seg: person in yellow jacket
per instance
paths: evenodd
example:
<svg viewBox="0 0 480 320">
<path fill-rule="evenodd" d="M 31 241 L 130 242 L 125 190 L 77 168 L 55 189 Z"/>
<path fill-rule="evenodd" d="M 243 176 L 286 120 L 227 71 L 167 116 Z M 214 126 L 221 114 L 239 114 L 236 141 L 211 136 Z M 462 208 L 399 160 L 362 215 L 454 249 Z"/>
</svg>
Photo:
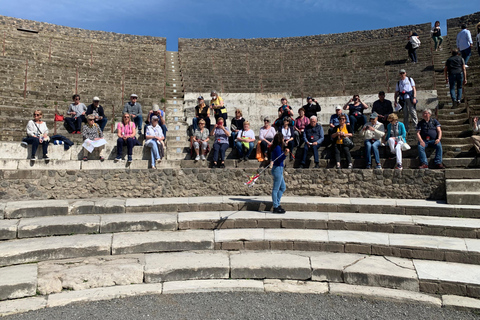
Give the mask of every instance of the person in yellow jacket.
<svg viewBox="0 0 480 320">
<path fill-rule="evenodd" d="M 226 127 L 227 114 L 227 110 L 225 106 L 224 107 L 224 102 L 223 100 L 214 89 L 211 92 L 211 98 L 210 105 L 211 107 L 214 111 L 214 115 L 216 122 L 218 122 L 218 118 L 222 117 L 224 120 L 224 124 Z"/>
</svg>

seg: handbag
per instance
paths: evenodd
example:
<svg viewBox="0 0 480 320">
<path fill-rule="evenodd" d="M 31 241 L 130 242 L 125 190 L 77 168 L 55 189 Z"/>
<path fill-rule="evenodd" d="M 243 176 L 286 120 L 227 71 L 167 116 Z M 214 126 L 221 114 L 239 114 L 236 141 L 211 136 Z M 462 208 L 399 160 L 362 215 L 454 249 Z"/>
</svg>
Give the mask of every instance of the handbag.
<svg viewBox="0 0 480 320">
<path fill-rule="evenodd" d="M 56 122 L 60 121 L 64 121 L 64 117 L 63 115 L 59 115 L 55 113 L 54 120 Z"/>
<path fill-rule="evenodd" d="M 407 144 L 406 142 L 402 144 L 401 150 L 404 151 L 410 150 L 411 148 L 408 143 Z"/>
<path fill-rule="evenodd" d="M 350 149 L 352 149 L 354 147 L 354 143 L 353 142 L 350 138 L 346 137 L 344 137 L 343 140 L 343 145 L 349 148 Z"/>
</svg>

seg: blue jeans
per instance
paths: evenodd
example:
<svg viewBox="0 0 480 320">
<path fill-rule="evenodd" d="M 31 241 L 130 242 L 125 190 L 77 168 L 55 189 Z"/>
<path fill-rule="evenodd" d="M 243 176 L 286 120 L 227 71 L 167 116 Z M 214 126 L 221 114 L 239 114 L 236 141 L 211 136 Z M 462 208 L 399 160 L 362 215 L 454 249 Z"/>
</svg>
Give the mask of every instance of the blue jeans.
<svg viewBox="0 0 480 320">
<path fill-rule="evenodd" d="M 381 144 L 380 140 L 377 140 L 372 143 L 372 140 L 365 140 L 365 150 L 366 154 L 367 166 L 370 166 L 371 164 L 371 155 L 372 147 L 373 149 L 375 160 L 378 166 L 380 164 L 380 160 L 379 151 L 378 149 Z"/>
<path fill-rule="evenodd" d="M 461 100 L 462 96 L 463 75 L 463 73 L 459 73 L 461 74 L 450 74 L 448 75 L 450 91 L 452 101 L 454 102 L 458 100 Z M 457 95 L 455 95 L 455 84 L 457 87 Z"/>
<path fill-rule="evenodd" d="M 118 138 L 117 141 L 117 158 L 121 158 L 123 153 L 123 148 L 125 144 L 127 147 L 127 153 L 130 157 L 133 153 L 133 148 L 135 144 L 135 139 L 133 138 L 128 138 L 125 140 L 122 138 Z"/>
<path fill-rule="evenodd" d="M 417 62 L 417 58 L 416 47 L 414 50 L 413 48 L 408 50 L 408 54 L 410 58 L 412 61 L 413 62 Z"/>
<path fill-rule="evenodd" d="M 245 156 L 248 158 L 250 155 L 254 147 L 254 142 L 249 142 L 249 147 L 250 148 L 246 149 L 246 154 L 244 155 L 243 149 L 244 151 L 244 146 L 242 142 L 236 141 L 235 140 L 235 145 L 237 149 L 240 158 L 241 158 Z"/>
<path fill-rule="evenodd" d="M 218 161 L 219 154 L 220 152 L 220 160 L 223 161 L 225 160 L 225 153 L 229 146 L 229 144 L 227 143 L 219 143 L 215 142 L 213 145 L 214 154 L 213 157 L 213 161 L 216 162 Z"/>
<path fill-rule="evenodd" d="M 357 116 L 351 115 L 349 115 L 350 123 L 352 131 L 352 133 L 356 133 L 355 132 L 358 128 L 363 126 L 367 121 L 366 116 L 362 114 L 359 113 Z"/>
<path fill-rule="evenodd" d="M 43 156 L 47 155 L 48 153 L 48 147 L 49 141 L 43 141 L 41 144 L 38 138 L 34 137 L 27 137 L 22 140 L 27 143 L 32 145 L 31 153 L 32 152 L 31 156 L 33 157 L 35 156 L 39 145 L 42 144 L 43 152 Z"/>
<path fill-rule="evenodd" d="M 419 142 L 418 145 L 418 153 L 421 164 L 428 164 L 428 161 L 426 155 L 425 149 L 426 147 L 433 146 L 435 149 L 436 155 L 435 153 L 434 163 L 437 164 L 441 164 L 443 159 L 442 156 L 443 151 L 442 147 L 441 142 L 435 145 L 435 140 L 424 140 L 425 144 L 425 147 L 422 147 Z"/>
<path fill-rule="evenodd" d="M 108 118 L 107 117 L 103 117 L 103 119 L 94 121 L 99 125 L 102 132 L 103 132 L 108 120 Z"/>
<path fill-rule="evenodd" d="M 468 49 L 461 50 L 461 55 L 465 62 L 465 64 L 467 64 L 469 59 L 470 59 L 471 55 L 471 47 L 466 48 Z"/>
<path fill-rule="evenodd" d="M 158 143 L 156 142 L 157 141 L 153 139 L 144 145 L 151 148 L 151 163 L 152 167 L 155 166 L 155 162 L 157 159 L 161 159 L 160 154 L 159 156 Z"/>
<path fill-rule="evenodd" d="M 305 142 L 304 147 L 303 158 L 301 164 L 304 165 L 305 165 L 309 149 L 313 150 L 315 164 L 317 164 L 319 163 L 318 150 L 319 149 L 321 145 L 320 144 L 314 145 L 309 145 L 306 143 Z"/>
<path fill-rule="evenodd" d="M 67 117 L 65 118 L 65 122 L 67 123 L 70 128 L 71 131 L 81 131 L 82 122 L 85 122 L 85 116 L 81 115 L 78 117 Z"/>
<path fill-rule="evenodd" d="M 138 134 L 140 134 L 142 130 L 143 120 L 143 118 L 141 114 L 133 118 L 133 120 L 135 124 Z"/>
<path fill-rule="evenodd" d="M 272 199 L 273 203 L 273 207 L 276 208 L 280 205 L 281 198 L 286 189 L 286 186 L 283 174 L 284 168 L 285 167 L 279 166 L 273 166 L 273 167 L 271 171 L 273 178 Z"/>
</svg>

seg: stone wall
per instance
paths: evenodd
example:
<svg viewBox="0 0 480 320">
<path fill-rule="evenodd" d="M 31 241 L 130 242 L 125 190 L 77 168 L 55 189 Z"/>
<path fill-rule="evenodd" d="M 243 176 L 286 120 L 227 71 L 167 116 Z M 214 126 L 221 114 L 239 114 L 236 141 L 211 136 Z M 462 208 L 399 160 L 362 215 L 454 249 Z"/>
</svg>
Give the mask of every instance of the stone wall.
<svg viewBox="0 0 480 320">
<path fill-rule="evenodd" d="M 130 198 L 155 197 L 186 197 L 216 195 L 231 195 L 246 196 L 267 195 L 271 194 L 272 178 L 268 169 L 260 178 L 255 186 L 249 188 L 244 185 L 250 176 L 256 172 L 252 169 L 165 169 L 161 170 L 98 170 L 84 171 L 76 170 L 17 170 L 0 170 L 0 200 L 51 199 L 84 199 L 114 197 Z M 305 170 L 287 169 L 285 175 L 287 187 L 285 195 L 336 197 L 427 199 L 445 199 L 445 173 L 441 171 L 404 169 L 403 171 L 385 170 L 335 170 L 331 169 Z"/>
<path fill-rule="evenodd" d="M 480 11 L 478 12 L 467 15 L 455 18 L 448 19 L 447 22 L 447 28 L 450 29 L 459 29 L 461 26 L 461 24 L 466 23 L 468 27 L 472 32 L 476 24 L 480 22 Z M 473 32 L 472 36 L 474 36 Z"/>
<path fill-rule="evenodd" d="M 191 39 L 179 38 L 179 52 L 183 51 L 203 49 L 234 50 L 238 51 L 251 50 L 285 49 L 309 46 L 330 45 L 337 45 L 366 42 L 373 40 L 389 39 L 393 37 L 404 37 L 409 31 L 414 30 L 420 35 L 425 34 L 429 34 L 431 27 L 430 23 L 411 25 L 382 29 L 333 34 L 328 34 L 298 37 L 272 38 L 244 39 Z"/>
</svg>

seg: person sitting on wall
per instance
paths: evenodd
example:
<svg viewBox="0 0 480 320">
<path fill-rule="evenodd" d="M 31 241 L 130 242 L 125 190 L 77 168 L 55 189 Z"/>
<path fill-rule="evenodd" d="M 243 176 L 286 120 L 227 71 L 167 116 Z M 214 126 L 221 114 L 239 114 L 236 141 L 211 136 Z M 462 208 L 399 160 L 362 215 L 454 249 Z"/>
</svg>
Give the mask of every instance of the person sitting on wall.
<svg viewBox="0 0 480 320">
<path fill-rule="evenodd" d="M 378 95 L 379 99 L 374 102 L 373 105 L 372 109 L 372 113 L 376 113 L 378 116 L 378 121 L 382 123 L 384 127 L 389 124 L 387 119 L 390 114 L 393 113 L 393 109 L 392 102 L 389 100 L 385 99 L 385 93 L 384 91 L 380 91 Z"/>
<path fill-rule="evenodd" d="M 151 124 L 147 127 L 146 131 L 145 136 L 147 140 L 145 142 L 145 146 L 151 148 L 150 152 L 151 154 L 151 168 L 156 170 L 156 164 L 160 162 L 164 154 L 164 141 L 163 130 L 159 124 L 159 120 L 158 116 L 154 115 L 151 119 Z"/>
<path fill-rule="evenodd" d="M 192 145 L 196 153 L 195 161 L 197 161 L 201 159 L 202 161 L 206 160 L 210 132 L 209 131 L 205 126 L 205 120 L 201 119 L 198 123 L 198 127 L 191 138 Z M 200 151 L 201 148 L 201 153 Z"/>
<path fill-rule="evenodd" d="M 72 117 L 65 117 L 65 122 L 67 131 L 73 134 L 81 134 L 81 128 L 82 124 L 85 120 L 85 116 L 87 109 L 84 103 L 80 103 L 80 95 L 76 94 L 72 96 L 73 103 L 70 104 L 68 109 L 67 114 Z"/>
<path fill-rule="evenodd" d="M 441 143 L 442 133 L 441 126 L 439 122 L 435 119 L 431 118 L 432 113 L 430 109 L 427 109 L 422 112 L 423 119 L 418 123 L 417 128 L 418 150 L 418 154 L 421 164 L 419 169 L 428 169 L 428 163 L 425 151 L 427 147 L 431 146 L 435 148 L 435 156 L 434 163 L 436 169 L 443 169 L 445 168 L 442 163 L 442 156 L 443 151 Z"/>
<path fill-rule="evenodd" d="M 240 109 L 236 109 L 235 112 L 235 116 L 231 121 L 230 132 L 232 133 L 230 137 L 230 146 L 234 149 L 236 149 L 236 141 L 238 133 L 243 129 L 243 125 L 245 121 L 243 117 L 242 111 Z"/>
<path fill-rule="evenodd" d="M 386 141 L 388 144 L 391 153 L 396 155 L 396 165 L 395 169 L 401 170 L 403 169 L 402 162 L 402 147 L 405 142 L 406 144 L 406 132 L 405 127 L 403 123 L 398 121 L 398 117 L 394 112 L 388 116 L 388 121 L 390 122 L 387 127 Z"/>
<path fill-rule="evenodd" d="M 49 131 L 45 122 L 41 120 L 43 114 L 41 110 L 35 110 L 33 114 L 34 120 L 29 120 L 26 127 L 27 137 L 23 139 L 23 144 L 30 144 L 32 145 L 30 161 L 36 161 L 36 153 L 39 145 L 41 144 L 43 149 L 43 160 L 49 160 L 48 153 L 48 146 L 50 139 L 48 135 Z"/>
<path fill-rule="evenodd" d="M 215 141 L 213 145 L 213 150 L 214 150 L 212 167 L 214 168 L 218 166 L 220 168 L 225 168 L 225 153 L 228 148 L 229 144 L 228 140 L 230 133 L 227 127 L 225 127 L 223 117 L 219 117 L 215 126 L 210 135 L 215 137 Z M 220 163 L 218 163 L 219 157 L 220 152 Z"/>
<path fill-rule="evenodd" d="M 319 112 L 321 111 L 321 107 L 317 101 L 317 100 L 309 96 L 307 98 L 307 104 L 303 106 L 303 108 L 305 111 L 305 115 L 309 120 L 311 116 L 317 116 L 317 112 Z"/>
<path fill-rule="evenodd" d="M 88 161 L 88 154 L 93 152 L 95 148 L 99 150 L 100 161 L 104 161 L 104 148 L 106 143 L 107 143 L 103 137 L 103 133 L 100 128 L 98 124 L 95 123 L 95 115 L 87 115 L 87 124 L 83 125 L 82 129 L 82 133 L 84 142 L 82 146 L 83 146 L 83 161 Z"/>
<path fill-rule="evenodd" d="M 211 97 L 210 105 L 214 112 L 215 121 L 218 122 L 218 117 L 222 117 L 224 121 L 224 125 L 226 125 L 228 116 L 226 106 L 225 108 L 224 101 L 218 94 L 215 90 L 212 90 L 210 95 Z"/>
<path fill-rule="evenodd" d="M 346 125 L 346 121 L 347 117 L 344 115 L 340 115 L 339 120 L 339 125 L 334 128 L 331 136 L 334 150 L 335 151 L 336 167 L 337 169 L 341 169 L 341 165 L 340 161 L 342 152 L 344 153 L 347 159 L 348 165 L 348 169 L 352 169 L 353 167 L 349 146 L 345 144 L 345 138 L 352 139 L 353 134 L 350 126 Z"/>
<path fill-rule="evenodd" d="M 281 132 L 283 136 L 284 142 L 285 147 L 289 149 L 291 152 L 289 158 L 291 162 L 293 159 L 292 153 L 295 146 L 294 135 L 294 128 L 290 125 L 291 123 L 291 119 L 287 117 L 286 116 L 283 120 L 283 125 L 279 132 Z"/>
<path fill-rule="evenodd" d="M 193 127 L 193 133 L 198 127 L 198 123 L 201 119 L 205 121 L 205 127 L 210 130 L 210 109 L 205 103 L 203 96 L 199 96 L 197 99 L 197 105 L 195 108 L 195 116 L 192 123 Z"/>
<path fill-rule="evenodd" d="M 315 164 L 314 168 L 319 168 L 319 160 L 318 151 L 324 139 L 324 132 L 322 127 L 317 121 L 317 117 L 313 115 L 310 119 L 310 124 L 305 128 L 303 136 L 304 142 L 305 142 L 302 161 L 299 168 L 304 168 L 307 158 L 308 151 L 312 149 L 314 156 L 314 160 Z"/>
<path fill-rule="evenodd" d="M 264 126 L 260 128 L 259 137 L 259 141 L 261 152 L 262 158 L 266 161 L 268 161 L 268 150 L 272 143 L 274 137 L 276 133 L 275 128 L 272 127 L 270 123 L 270 119 L 266 116 L 264 119 Z M 257 155 L 257 159 L 259 159 L 258 154 Z"/>
<path fill-rule="evenodd" d="M 284 96 L 281 100 L 282 105 L 279 107 L 278 112 L 278 118 L 274 121 L 274 126 L 278 132 L 279 131 L 283 124 L 283 119 L 287 117 L 290 119 L 292 119 L 294 115 L 291 106 L 288 105 L 288 101 Z M 294 124 L 293 120 L 290 125 L 294 126 Z"/>
<path fill-rule="evenodd" d="M 152 110 L 149 111 L 148 117 L 146 122 L 145 131 L 147 126 L 151 124 L 151 120 L 153 116 L 157 116 L 159 120 L 159 124 L 162 129 L 162 132 L 165 138 L 168 130 L 165 123 L 165 111 L 161 110 L 158 104 L 153 104 L 152 106 Z"/>
<path fill-rule="evenodd" d="M 364 109 L 367 109 L 369 106 L 362 102 L 358 94 L 356 94 L 344 105 L 343 110 L 349 110 L 349 116 L 351 125 L 352 133 L 353 133 L 365 124 L 368 121 L 363 113 Z"/>
<path fill-rule="evenodd" d="M 237 150 L 239 158 L 243 160 L 247 162 L 254 147 L 255 137 L 254 131 L 250 129 L 250 124 L 247 120 L 243 124 L 243 129 L 238 131 L 236 137 L 235 143 Z"/>
<path fill-rule="evenodd" d="M 136 127 L 135 123 L 131 121 L 131 114 L 125 113 L 122 118 L 122 120 L 117 126 L 117 137 L 118 135 L 117 144 L 117 155 L 114 161 L 118 161 L 122 159 L 123 149 L 124 145 L 127 145 L 128 162 L 132 162 L 133 148 L 135 145 L 139 144 L 135 136 L 136 134 Z"/>
<path fill-rule="evenodd" d="M 123 115 L 124 114 L 128 113 L 133 121 L 135 125 L 138 130 L 138 134 L 141 135 L 141 130 L 143 123 L 142 108 L 141 104 L 137 102 L 138 98 L 139 97 L 135 94 L 131 94 L 129 102 L 125 103 L 123 111 Z"/>
<path fill-rule="evenodd" d="M 383 124 L 378 120 L 378 116 L 375 112 L 370 115 L 370 122 L 364 125 L 360 133 L 364 137 L 365 151 L 365 155 L 367 162 L 366 169 L 371 169 L 371 154 L 372 148 L 374 153 L 376 164 L 376 169 L 381 169 L 380 157 L 379 152 L 379 148 L 381 144 L 381 140 L 385 133 L 385 129 Z"/>
<path fill-rule="evenodd" d="M 310 120 L 305 115 L 305 111 L 303 107 L 298 110 L 299 115 L 300 116 L 295 119 L 294 134 L 295 142 L 296 146 L 300 147 L 303 143 L 303 133 L 306 126 L 310 124 Z M 293 151 L 291 148 L 291 151 L 290 156 L 292 156 Z"/>
<path fill-rule="evenodd" d="M 103 132 L 108 120 L 104 113 L 104 109 L 103 108 L 99 103 L 100 99 L 98 97 L 94 97 L 92 102 L 93 103 L 88 106 L 87 105 L 86 116 L 93 114 L 95 117 L 95 123 L 97 123 L 102 131 Z"/>
</svg>

